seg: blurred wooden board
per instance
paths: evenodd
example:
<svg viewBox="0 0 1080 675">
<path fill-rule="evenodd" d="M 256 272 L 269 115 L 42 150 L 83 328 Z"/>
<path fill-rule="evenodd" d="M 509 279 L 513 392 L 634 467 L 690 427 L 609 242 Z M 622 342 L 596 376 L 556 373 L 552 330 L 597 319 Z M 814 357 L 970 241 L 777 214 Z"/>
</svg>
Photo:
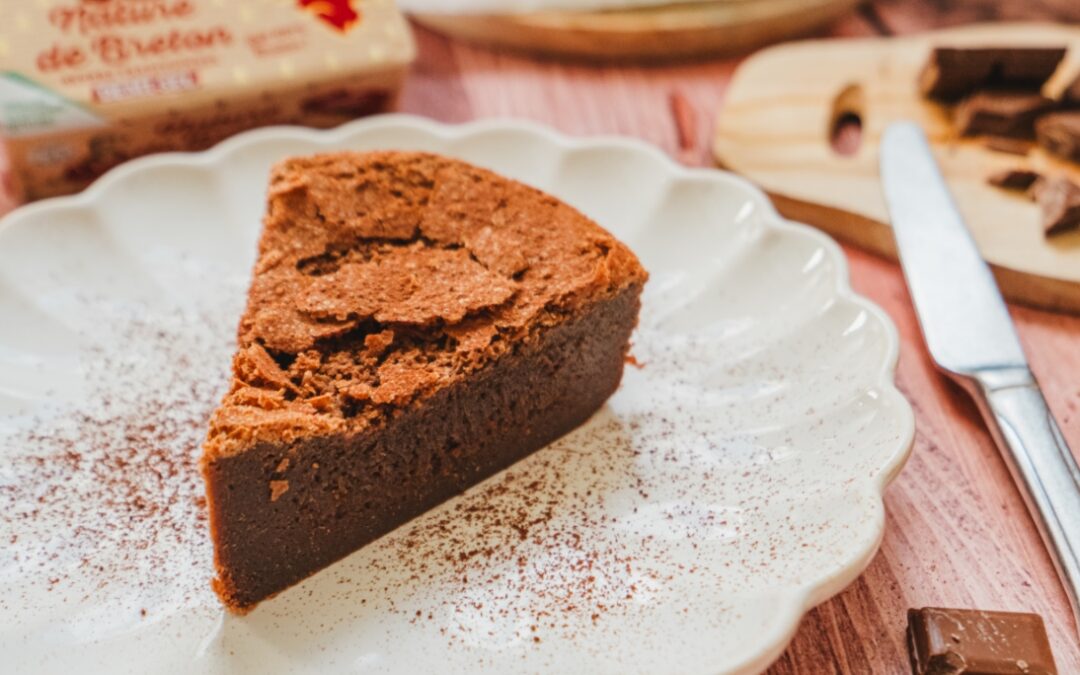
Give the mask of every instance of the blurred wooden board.
<svg viewBox="0 0 1080 675">
<path fill-rule="evenodd" d="M 484 45 L 556 57 L 568 57 L 605 61 L 649 61 L 683 59 L 697 56 L 741 53 L 763 45 L 806 34 L 836 19 L 856 6 L 862 0 L 714 0 L 710 2 L 692 2 L 629 10 L 589 12 L 551 12 L 517 15 L 452 16 L 428 14 L 414 17 L 418 22 L 447 35 Z"/>
<path fill-rule="evenodd" d="M 1004 168 L 1023 168 L 1067 174 L 1080 182 L 1080 166 L 1051 158 L 1036 147 L 1025 157 L 988 150 L 981 140 L 956 138 L 947 108 L 920 98 L 915 80 L 933 45 L 1069 45 L 1068 58 L 1047 86 L 1055 94 L 1080 70 L 1080 28 L 1054 24 L 984 24 L 905 37 L 808 41 L 775 47 L 753 56 L 739 67 L 726 93 L 725 104 L 716 125 L 713 149 L 717 162 L 759 183 L 788 217 L 818 226 L 834 235 L 883 254 L 896 257 L 879 180 L 877 146 L 881 133 L 890 122 L 904 118 L 919 121 L 927 131 L 948 184 L 984 255 L 1008 298 L 1036 306 L 1080 313 L 1080 231 L 1045 239 L 1038 207 L 1024 196 L 992 187 L 984 181 L 988 175 Z M 861 117 L 862 141 L 855 153 L 844 157 L 833 149 L 829 138 L 837 118 L 851 112 Z"/>
</svg>

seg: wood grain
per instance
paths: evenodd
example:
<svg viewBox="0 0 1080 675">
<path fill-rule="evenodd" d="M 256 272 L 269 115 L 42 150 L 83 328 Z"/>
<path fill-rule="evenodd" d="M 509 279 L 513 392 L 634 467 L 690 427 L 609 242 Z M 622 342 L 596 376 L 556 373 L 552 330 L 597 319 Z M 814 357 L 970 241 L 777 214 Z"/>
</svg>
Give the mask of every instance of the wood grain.
<svg viewBox="0 0 1080 675">
<path fill-rule="evenodd" d="M 896 321 L 902 344 L 897 382 L 916 408 L 918 431 L 913 458 L 886 495 L 887 529 L 880 553 L 854 585 L 808 614 L 787 651 L 769 671 L 770 675 L 820 674 L 899 675 L 909 672 L 903 638 L 906 609 L 911 606 L 950 605 L 1038 611 L 1046 618 L 1060 673 L 1080 673 L 1080 646 L 1062 590 L 1008 473 L 971 402 L 934 370 L 923 347 L 901 273 L 894 263 L 845 245 L 854 288 L 882 306 Z M 423 29 L 416 30 L 421 52 L 402 97 L 401 109 L 453 123 L 490 115 L 532 118 L 572 134 L 618 133 L 641 137 L 691 164 L 709 165 L 711 130 L 709 123 L 723 102 L 727 84 L 737 63 L 735 59 L 650 68 L 600 68 L 530 60 L 455 43 Z M 1080 20 L 1080 3 L 1072 0 L 876 0 L 836 22 L 826 33 L 837 37 L 900 34 L 938 26 L 997 19 Z M 1035 371 L 1065 435 L 1074 449 L 1080 446 L 1080 318 L 1013 307 L 1014 317 Z M 673 96 L 679 99 L 681 123 L 673 117 Z"/>
<path fill-rule="evenodd" d="M 1050 93 L 1058 93 L 1080 70 L 1080 29 L 1052 23 L 985 23 L 904 37 L 875 37 L 858 40 L 807 40 L 766 49 L 746 61 L 735 75 L 714 132 L 714 152 L 719 163 L 750 178 L 767 190 L 785 216 L 815 225 L 837 237 L 892 257 L 896 254 L 878 174 L 878 142 L 886 127 L 897 119 L 919 120 L 929 137 L 949 186 L 985 258 L 990 262 L 1006 297 L 1035 306 L 1080 313 L 1080 231 L 1046 238 L 1038 205 L 1020 194 L 990 186 L 985 178 L 996 171 L 1021 168 L 1080 180 L 1080 167 L 1056 158 L 1035 146 L 1026 158 L 989 149 L 981 139 L 958 138 L 944 107 L 921 99 L 914 83 L 934 44 L 1069 45 L 1070 55 L 1048 87 Z M 862 143 L 855 153 L 841 156 L 830 144 L 830 132 L 841 113 L 858 115 L 862 121 Z"/>
<path fill-rule="evenodd" d="M 548 56 L 565 56 L 602 61 L 644 61 L 668 60 L 707 55 L 736 54 L 773 42 L 803 35 L 849 12 L 861 0 L 714 0 L 617 11 L 589 12 L 549 12 L 519 15 L 444 16 L 430 15 L 417 16 L 417 21 L 442 33 L 472 42 Z"/>
<path fill-rule="evenodd" d="M 903 341 L 897 382 L 916 407 L 918 431 L 913 458 L 886 495 L 887 529 L 881 551 L 855 585 L 808 614 L 790 647 L 769 671 L 770 675 L 848 673 L 897 675 L 910 672 L 902 638 L 908 606 L 945 605 L 1037 611 L 1046 618 L 1060 673 L 1080 673 L 1080 648 L 1065 597 L 1019 496 L 972 403 L 934 370 L 922 343 L 899 268 L 894 263 L 846 246 L 854 288 L 882 306 L 895 320 Z M 470 117 L 510 116 L 534 119 L 573 134 L 619 133 L 641 137 L 691 164 L 709 165 L 711 129 L 707 122 L 723 102 L 726 85 L 737 62 L 731 59 L 651 68 L 601 68 L 522 58 L 455 43 L 418 28 L 420 77 L 409 80 L 401 102 L 404 110 L 446 120 Z M 1080 448 L 1080 318 L 1013 307 L 1019 331 L 1057 419 L 1072 448 Z M 954 21 L 954 10 L 939 10 L 936 3 L 903 1 L 878 4 L 844 18 L 830 29 L 837 35 L 874 35 L 886 30 L 901 32 Z M 697 129 L 679 129 L 672 114 L 671 95 L 677 94 L 692 111 Z M 984 2 L 952 2 L 948 7 L 975 7 L 984 21 Z"/>
</svg>

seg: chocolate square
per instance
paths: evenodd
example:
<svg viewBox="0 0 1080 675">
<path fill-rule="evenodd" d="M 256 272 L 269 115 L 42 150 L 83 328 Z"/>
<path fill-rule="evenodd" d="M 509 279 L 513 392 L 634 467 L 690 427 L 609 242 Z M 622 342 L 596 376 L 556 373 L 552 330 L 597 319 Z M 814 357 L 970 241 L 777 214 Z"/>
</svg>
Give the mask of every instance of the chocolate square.
<svg viewBox="0 0 1080 675">
<path fill-rule="evenodd" d="M 1053 109 L 1055 103 L 1051 99 L 1035 93 L 1011 91 L 984 91 L 973 94 L 958 105 L 955 114 L 955 120 L 959 133 L 964 136 L 987 135 L 1014 138 L 1035 138 L 1035 122 L 1039 116 Z"/>
<path fill-rule="evenodd" d="M 1039 144 L 1049 152 L 1056 155 L 1074 162 L 1080 162 L 1080 110 L 1075 111 L 1058 112 L 1045 115 L 1038 119 L 1035 124 L 1036 138 Z"/>
<path fill-rule="evenodd" d="M 959 609 L 924 608 L 908 610 L 908 640 L 913 675 L 1056 675 L 1056 668 L 1042 618 L 1035 614 Z"/>
<path fill-rule="evenodd" d="M 925 97 L 946 101 L 954 101 L 980 89 L 995 87 L 1018 89 L 1037 92 L 1055 71 L 1065 54 L 1066 47 L 1038 47 L 958 48 L 940 47 L 933 50 L 919 77 L 920 90 Z"/>
<path fill-rule="evenodd" d="M 1061 97 L 1061 101 L 1064 107 L 1069 108 L 1080 108 L 1080 74 L 1064 89 Z"/>
<path fill-rule="evenodd" d="M 1047 236 L 1051 236 L 1080 228 L 1080 187 L 1065 177 L 1054 178 L 1039 178 L 1031 188 L 1031 193 L 1039 205 L 1042 212 L 1044 230 Z"/>
<path fill-rule="evenodd" d="M 1027 190 L 1032 187 L 1040 177 L 1039 173 L 1030 170 L 1022 169 L 1008 169 L 992 174 L 987 178 L 987 182 L 994 186 L 1011 190 Z"/>
</svg>

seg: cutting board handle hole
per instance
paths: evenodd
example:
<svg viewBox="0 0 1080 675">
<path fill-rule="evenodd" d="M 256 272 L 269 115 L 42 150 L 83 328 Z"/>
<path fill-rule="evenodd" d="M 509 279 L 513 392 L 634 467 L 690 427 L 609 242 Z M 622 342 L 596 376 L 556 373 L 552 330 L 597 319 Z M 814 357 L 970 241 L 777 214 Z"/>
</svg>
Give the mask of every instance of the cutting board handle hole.
<svg viewBox="0 0 1080 675">
<path fill-rule="evenodd" d="M 860 85 L 853 84 L 846 87 L 834 98 L 829 131 L 830 145 L 837 154 L 843 156 L 854 156 L 861 146 L 863 121 L 862 117 L 863 105 L 863 92 Z"/>
</svg>

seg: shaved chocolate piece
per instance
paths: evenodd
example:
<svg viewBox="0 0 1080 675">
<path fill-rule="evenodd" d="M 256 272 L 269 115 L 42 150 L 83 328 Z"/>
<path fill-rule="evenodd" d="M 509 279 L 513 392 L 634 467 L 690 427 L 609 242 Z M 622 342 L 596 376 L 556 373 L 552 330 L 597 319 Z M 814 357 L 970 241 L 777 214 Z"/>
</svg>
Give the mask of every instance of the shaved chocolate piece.
<svg viewBox="0 0 1080 675">
<path fill-rule="evenodd" d="M 934 49 L 919 76 L 920 90 L 925 97 L 946 101 L 954 101 L 980 89 L 995 87 L 1018 89 L 1037 92 L 1056 69 L 1066 52 L 1065 47 L 983 48 L 966 49 L 941 47 Z"/>
<path fill-rule="evenodd" d="M 1042 618 L 1036 614 L 957 609 L 924 608 L 909 610 L 907 635 L 913 675 L 1056 675 L 1056 668 Z"/>
<path fill-rule="evenodd" d="M 1041 178 L 1032 188 L 1032 192 L 1042 211 L 1045 234 L 1051 236 L 1075 229 L 1080 226 L 1080 187 L 1068 179 L 1063 177 Z"/>
<path fill-rule="evenodd" d="M 1051 99 L 1038 94 L 1023 92 L 986 91 L 974 94 L 960 103 L 956 110 L 956 122 L 959 133 L 964 136 L 987 135 L 1014 138 L 1035 138 L 1035 119 L 1055 106 Z"/>
<path fill-rule="evenodd" d="M 987 178 L 987 182 L 991 185 L 1005 189 L 1016 190 L 1027 190 L 1032 187 L 1040 177 L 1039 173 L 1030 170 L 1020 169 L 1007 169 L 991 175 Z"/>
<path fill-rule="evenodd" d="M 1027 189 L 1025 194 L 1030 201 L 1037 202 L 1039 192 L 1048 179 L 1044 175 L 1039 175 L 1036 179 Z"/>
<path fill-rule="evenodd" d="M 1021 156 L 1026 156 L 1029 152 L 1031 146 L 1029 142 L 1025 140 L 1012 138 L 992 136 L 986 136 L 983 141 L 984 145 L 989 149 L 999 152 Z"/>
<path fill-rule="evenodd" d="M 1036 137 L 1039 144 L 1051 153 L 1075 162 L 1080 162 L 1080 111 L 1054 113 L 1041 117 L 1036 123 Z"/>
<path fill-rule="evenodd" d="M 1080 108 L 1080 74 L 1064 89 L 1061 98 L 1062 107 L 1071 108 Z"/>
</svg>

